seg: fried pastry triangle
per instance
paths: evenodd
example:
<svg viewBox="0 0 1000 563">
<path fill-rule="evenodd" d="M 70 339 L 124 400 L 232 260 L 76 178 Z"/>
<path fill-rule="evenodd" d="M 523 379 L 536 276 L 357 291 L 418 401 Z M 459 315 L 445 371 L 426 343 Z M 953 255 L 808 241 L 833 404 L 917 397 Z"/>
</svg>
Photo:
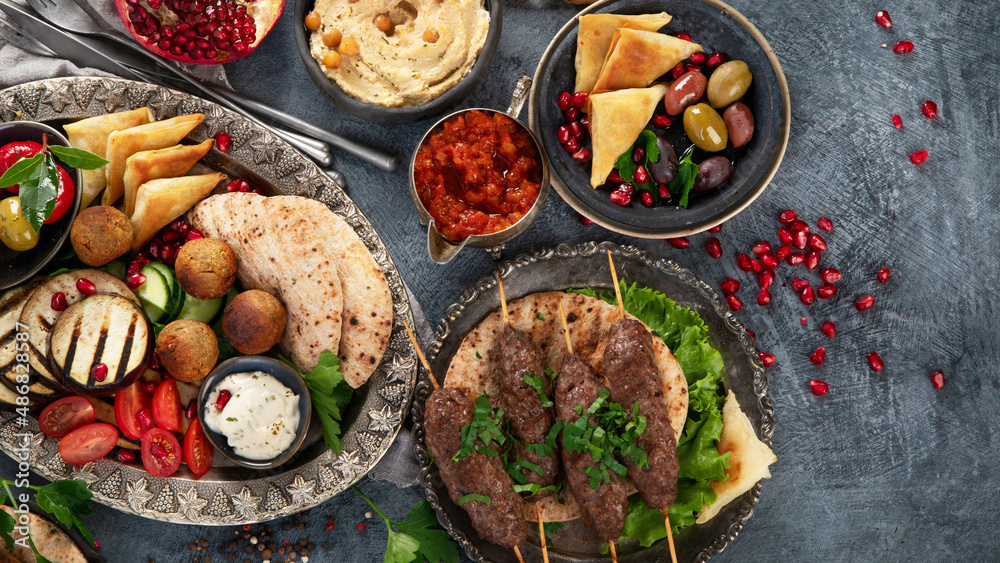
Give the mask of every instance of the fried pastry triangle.
<svg viewBox="0 0 1000 563">
<path fill-rule="evenodd" d="M 95 116 L 64 125 L 70 146 L 88 151 L 103 158 L 107 157 L 108 137 L 115 131 L 127 129 L 152 122 L 154 117 L 149 108 L 144 107 L 134 110 Z M 93 201 L 107 185 L 106 166 L 93 170 L 82 170 L 82 194 L 81 209 L 86 208 Z"/>
<path fill-rule="evenodd" d="M 615 30 L 622 27 L 627 27 L 655 32 L 669 22 L 673 18 L 664 12 L 657 14 L 629 15 L 611 14 L 593 14 L 580 16 L 575 61 L 576 77 L 575 92 L 592 92 L 610 47 Z"/>
<path fill-rule="evenodd" d="M 133 243 L 133 250 L 139 250 L 156 235 L 158 231 L 182 215 L 211 193 L 218 183 L 227 177 L 221 173 L 211 173 L 203 175 L 155 179 L 142 184 L 137 190 L 134 213 L 131 218 L 136 237 Z"/>
<path fill-rule="evenodd" d="M 695 53 L 703 51 L 700 45 L 672 36 L 651 31 L 623 28 L 614 31 L 610 48 L 594 87 L 593 91 L 598 92 L 630 88 L 644 88 L 669 71 L 680 62 Z"/>
<path fill-rule="evenodd" d="M 162 178 L 171 178 L 186 175 L 193 165 L 210 150 L 213 144 L 213 139 L 208 139 L 197 145 L 178 145 L 168 148 L 137 152 L 127 159 L 124 176 L 124 212 L 127 217 L 131 217 L 134 211 L 136 192 L 140 186 L 150 180 Z"/>
<path fill-rule="evenodd" d="M 630 148 L 646 125 L 668 88 L 666 84 L 657 84 L 647 88 L 635 88 L 595 94 L 589 97 L 590 111 L 590 128 L 592 139 L 593 155 L 591 185 L 595 188 L 603 184 L 611 172 L 618 157 Z"/>
</svg>

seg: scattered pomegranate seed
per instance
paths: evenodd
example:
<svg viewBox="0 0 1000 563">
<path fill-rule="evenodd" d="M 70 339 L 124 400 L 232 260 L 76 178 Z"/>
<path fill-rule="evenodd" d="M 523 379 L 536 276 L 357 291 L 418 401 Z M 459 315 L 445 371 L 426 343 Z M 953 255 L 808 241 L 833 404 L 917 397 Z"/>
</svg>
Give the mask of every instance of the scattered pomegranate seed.
<svg viewBox="0 0 1000 563">
<path fill-rule="evenodd" d="M 702 66 L 698 64 L 687 64 L 684 69 L 688 72 L 702 72 Z"/>
<path fill-rule="evenodd" d="M 116 459 L 120 462 L 125 463 L 130 463 L 135 461 L 135 454 L 127 449 L 119 449 L 116 455 Z"/>
<path fill-rule="evenodd" d="M 817 287 L 816 292 L 817 296 L 821 299 L 830 299 L 837 293 L 838 289 L 836 286 L 827 284 L 825 285 L 821 285 Z"/>
<path fill-rule="evenodd" d="M 804 250 L 808 243 L 808 233 L 800 230 L 801 231 L 794 231 L 792 244 L 796 249 L 800 250 Z"/>
<path fill-rule="evenodd" d="M 779 222 L 783 224 L 789 225 L 793 223 L 797 218 L 797 213 L 791 210 L 785 210 L 779 214 Z"/>
<path fill-rule="evenodd" d="M 572 95 L 568 92 L 561 92 L 557 99 L 557 105 L 560 110 L 566 110 L 570 107 L 572 99 Z"/>
<path fill-rule="evenodd" d="M 145 428 L 151 428 L 155 426 L 150 409 L 144 408 L 137 412 L 136 416 L 140 425 Z"/>
<path fill-rule="evenodd" d="M 831 321 L 824 321 L 821 325 L 820 329 L 821 333 L 828 337 L 832 339 L 836 336 L 836 324 Z"/>
<path fill-rule="evenodd" d="M 334 525 L 332 522 L 328 522 L 325 526 L 326 531 L 331 531 L 334 529 Z"/>
<path fill-rule="evenodd" d="M 704 52 L 698 52 L 691 55 L 689 59 L 692 63 L 699 64 L 704 64 L 706 61 L 706 56 Z"/>
<path fill-rule="evenodd" d="M 215 135 L 215 148 L 221 152 L 226 153 L 230 152 L 231 146 L 231 137 L 228 133 L 224 132 L 220 132 Z"/>
<path fill-rule="evenodd" d="M 204 238 L 204 236 L 199 230 L 192 228 L 188 233 L 186 237 L 187 241 Z"/>
<path fill-rule="evenodd" d="M 807 322 L 807 321 L 806 317 L 802 317 L 800 320 L 800 324 L 803 326 L 806 326 Z"/>
<path fill-rule="evenodd" d="M 814 289 L 810 286 L 806 286 L 801 292 L 799 297 L 801 302 L 806 305 L 812 305 L 815 301 L 816 298 Z"/>
<path fill-rule="evenodd" d="M 824 347 L 821 346 L 816 348 L 816 350 L 808 357 L 815 365 L 820 365 L 824 364 L 826 351 Z"/>
<path fill-rule="evenodd" d="M 884 368 L 884 363 L 880 355 L 876 352 L 871 352 L 867 355 L 867 359 L 870 369 L 875 372 L 881 372 Z"/>
<path fill-rule="evenodd" d="M 821 380 L 812 379 L 810 382 L 810 389 L 812 393 L 816 396 L 823 396 L 827 394 L 829 390 L 829 386 L 827 382 Z"/>
<path fill-rule="evenodd" d="M 805 262 L 805 253 L 796 253 L 792 252 L 794 253 L 789 253 L 787 260 L 788 264 L 793 266 L 801 264 Z"/>
<path fill-rule="evenodd" d="M 685 237 L 677 237 L 666 239 L 670 244 L 676 248 L 681 249 L 686 249 L 690 246 L 690 241 Z"/>
<path fill-rule="evenodd" d="M 146 280 L 146 276 L 140 273 L 134 273 L 126 276 L 125 281 L 129 288 L 134 290 L 138 288 L 144 284 Z"/>
<path fill-rule="evenodd" d="M 567 123 L 570 123 L 575 121 L 579 118 L 580 114 L 580 110 L 574 107 L 570 107 L 570 108 L 564 111 L 564 118 Z"/>
<path fill-rule="evenodd" d="M 737 264 L 738 268 L 744 271 L 751 271 L 751 260 L 747 254 L 739 253 L 737 257 Z"/>
<path fill-rule="evenodd" d="M 902 119 L 900 115 L 894 114 L 891 119 L 894 126 L 897 130 L 902 128 Z"/>
<path fill-rule="evenodd" d="M 705 248 L 708 253 L 712 258 L 717 259 L 721 257 L 722 253 L 722 249 L 721 244 L 718 238 L 712 238 L 707 241 Z"/>
<path fill-rule="evenodd" d="M 151 395 L 154 394 L 157 386 L 157 382 L 149 381 L 151 382 L 147 382 L 144 386 L 146 393 Z"/>
<path fill-rule="evenodd" d="M 573 153 L 577 152 L 581 148 L 578 140 L 574 138 L 570 138 L 567 142 L 563 144 L 564 149 L 569 153 Z"/>
<path fill-rule="evenodd" d="M 884 284 L 888 282 L 890 276 L 891 270 L 887 267 L 883 267 L 877 272 L 876 276 L 877 282 Z"/>
<path fill-rule="evenodd" d="M 197 414 L 197 403 L 196 399 L 191 399 L 188 403 L 185 409 L 184 415 L 186 419 L 191 420 L 195 418 Z"/>
<path fill-rule="evenodd" d="M 778 261 L 774 255 L 768 253 L 761 256 L 760 261 L 762 265 L 766 270 L 770 271 L 774 271 L 778 266 Z"/>
<path fill-rule="evenodd" d="M 731 311 L 736 312 L 743 308 L 743 304 L 741 300 L 735 295 L 728 295 L 726 299 L 728 305 Z"/>
<path fill-rule="evenodd" d="M 748 328 L 744 328 L 745 332 L 754 340 L 756 340 L 756 336 L 755 332 Z"/>
<path fill-rule="evenodd" d="M 791 253 L 791 246 L 787 244 L 781 246 L 775 251 L 774 256 L 777 261 L 785 260 Z"/>
<path fill-rule="evenodd" d="M 99 549 L 101 545 L 99 541 L 98 540 L 94 540 L 93 544 L 95 549 Z M 134 456 L 133 457 L 134 459 Z"/>
<path fill-rule="evenodd" d="M 91 371 L 91 375 L 95 381 L 99 382 L 103 382 L 106 378 L 108 374 L 108 366 L 103 363 L 98 363 L 92 367 Z"/>
<path fill-rule="evenodd" d="M 871 308 L 874 304 L 874 300 L 873 296 L 869 294 L 861 297 L 855 302 L 855 307 L 859 312 L 864 311 Z"/>
<path fill-rule="evenodd" d="M 684 63 L 678 63 L 671 71 L 671 76 L 676 79 L 686 73 L 686 68 Z"/>
<path fill-rule="evenodd" d="M 222 390 L 217 397 L 215 405 L 218 410 L 223 410 L 226 405 L 229 401 L 232 395 L 229 390 Z"/>
<path fill-rule="evenodd" d="M 935 370 L 930 377 L 932 384 L 934 388 L 939 390 L 943 388 L 945 384 L 945 378 L 942 370 Z"/>
<path fill-rule="evenodd" d="M 154 352 L 151 358 L 150 365 L 150 369 L 158 372 L 163 371 L 162 363 L 158 354 Z"/>
<path fill-rule="evenodd" d="M 612 192 L 609 196 L 611 201 L 623 207 L 626 207 L 630 205 L 633 191 L 632 187 L 624 183 L 622 186 Z"/>
<path fill-rule="evenodd" d="M 827 250 L 827 243 L 823 237 L 816 233 L 811 233 L 808 238 L 808 242 L 810 247 L 817 251 L 822 252 Z"/>
<path fill-rule="evenodd" d="M 358 531 L 364 531 L 366 527 L 365 523 L 361 522 L 363 523 L 358 523 L 356 528 L 357 528 Z"/>
<path fill-rule="evenodd" d="M 758 352 L 759 357 L 762 363 L 765 368 L 773 366 L 776 362 L 776 357 L 772 354 L 764 352 Z"/>
<path fill-rule="evenodd" d="M 762 306 L 766 306 L 770 304 L 771 300 L 771 295 L 767 289 L 762 287 L 758 293 L 757 297 L 757 301 L 758 305 Z"/>
<path fill-rule="evenodd" d="M 773 283 L 774 279 L 774 274 L 769 271 L 764 271 L 759 276 L 759 284 L 761 288 L 766 289 L 770 287 Z"/>
<path fill-rule="evenodd" d="M 884 10 L 878 10 L 875 15 L 875 20 L 877 24 L 884 28 L 888 29 L 892 27 L 892 23 L 888 12 Z"/>
<path fill-rule="evenodd" d="M 720 224 L 708 229 L 709 234 L 710 233 L 716 233 L 720 232 L 722 228 L 722 224 Z"/>
<path fill-rule="evenodd" d="M 569 141 L 572 136 L 569 126 L 563 125 L 557 129 L 557 139 L 562 145 Z M 230 191 L 229 186 L 227 186 L 227 191 Z M 230 185 L 233 183 L 231 181 Z"/>
<path fill-rule="evenodd" d="M 652 193 L 644 190 L 641 194 L 642 206 L 649 208 L 653 207 L 654 203 Z"/>
<path fill-rule="evenodd" d="M 937 116 L 937 107 L 936 103 L 930 100 L 927 100 L 922 103 L 921 110 L 923 115 L 929 119 L 935 119 Z"/>
<path fill-rule="evenodd" d="M 759 261 L 755 259 L 750 259 L 750 271 L 754 273 L 761 273 L 764 269 Z"/>
<path fill-rule="evenodd" d="M 583 108 L 587 104 L 588 98 L 588 93 L 581 91 L 573 94 L 571 98 L 571 104 L 578 108 Z"/>
<path fill-rule="evenodd" d="M 842 279 L 842 275 L 839 269 L 833 268 L 826 268 L 821 271 L 820 276 L 823 281 L 828 284 L 832 284 L 836 283 Z"/>
<path fill-rule="evenodd" d="M 572 154 L 572 160 L 579 162 L 587 162 L 591 160 L 592 154 L 590 149 L 586 147 L 582 147 L 577 151 Z"/>
<path fill-rule="evenodd" d="M 618 184 L 626 182 L 617 170 L 612 170 L 608 178 L 609 182 Z"/>
<path fill-rule="evenodd" d="M 671 199 L 671 195 L 667 186 L 667 185 L 661 183 L 657 185 L 658 190 L 658 194 L 661 200 L 665 202 L 669 201 Z"/>
<path fill-rule="evenodd" d="M 719 52 L 715 52 L 707 60 L 706 64 L 709 68 L 713 68 L 718 66 L 725 62 L 725 56 Z"/>
<path fill-rule="evenodd" d="M 52 296 L 50 305 L 53 310 L 58 311 L 64 311 L 68 306 L 66 297 L 65 293 L 61 292 L 57 292 Z"/>
<path fill-rule="evenodd" d="M 644 148 L 640 145 L 636 145 L 633 149 L 632 154 L 632 159 L 634 163 L 638 163 L 642 161 L 645 157 L 646 153 Z"/>
<path fill-rule="evenodd" d="M 76 287 L 79 292 L 84 295 L 88 296 L 94 294 L 96 291 L 96 287 L 94 283 L 89 280 L 85 278 L 79 278 L 76 283 Z"/>
<path fill-rule="evenodd" d="M 649 173 L 644 165 L 638 165 L 633 175 L 633 179 L 635 183 L 640 184 L 646 184 L 649 180 Z"/>
<path fill-rule="evenodd" d="M 674 35 L 679 39 L 690 42 L 694 42 L 692 36 L 685 32 L 678 32 L 678 33 Z"/>
<path fill-rule="evenodd" d="M 796 292 L 800 292 L 811 284 L 808 280 L 802 280 L 794 276 L 790 283 L 792 289 Z"/>
<path fill-rule="evenodd" d="M 588 131 L 589 131 L 590 124 L 590 120 L 589 116 L 585 116 L 580 119 L 578 123 L 582 126 Z"/>
<path fill-rule="evenodd" d="M 809 224 L 802 220 L 797 219 L 791 223 L 789 227 L 793 233 L 798 232 L 804 232 L 808 234 L 810 230 Z"/>
<path fill-rule="evenodd" d="M 737 280 L 733 278 L 727 277 L 721 282 L 720 287 L 722 291 L 725 295 L 731 295 L 737 293 L 741 287 L 741 283 Z"/>
<path fill-rule="evenodd" d="M 791 231 L 786 228 L 782 227 L 778 229 L 778 236 L 782 244 L 789 244 L 792 242 L 793 238 Z"/>
<path fill-rule="evenodd" d="M 589 225 L 594 224 L 594 221 L 584 216 L 580 216 L 580 222 L 584 225 Z"/>
<path fill-rule="evenodd" d="M 759 256 L 771 252 L 771 247 L 768 241 L 764 240 L 752 247 L 752 252 Z"/>
<path fill-rule="evenodd" d="M 673 124 L 671 118 L 665 115 L 656 115 L 654 118 L 654 125 L 658 127 L 665 128 L 669 127 Z"/>
<path fill-rule="evenodd" d="M 893 45 L 893 52 L 897 54 L 903 54 L 912 52 L 914 49 L 914 44 L 909 41 L 899 41 Z"/>
<path fill-rule="evenodd" d="M 815 251 L 810 251 L 806 256 L 805 264 L 808 269 L 812 270 L 817 268 L 819 264 L 820 258 L 819 252 Z"/>
</svg>

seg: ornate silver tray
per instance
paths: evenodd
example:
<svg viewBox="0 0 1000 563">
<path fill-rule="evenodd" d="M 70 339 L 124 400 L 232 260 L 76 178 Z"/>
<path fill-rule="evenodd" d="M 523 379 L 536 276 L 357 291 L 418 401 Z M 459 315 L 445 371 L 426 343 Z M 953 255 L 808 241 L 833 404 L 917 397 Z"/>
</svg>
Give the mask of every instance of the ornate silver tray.
<svg viewBox="0 0 1000 563">
<path fill-rule="evenodd" d="M 463 337 L 499 306 L 496 273 L 503 273 L 507 298 L 513 300 L 531 293 L 579 287 L 611 289 L 610 273 L 606 253 L 611 250 L 620 279 L 661 291 L 682 305 L 697 311 L 708 325 L 711 344 L 722 353 L 725 363 L 726 387 L 733 390 L 761 440 L 770 445 L 774 429 L 773 406 L 767 391 L 768 383 L 752 340 L 741 323 L 711 287 L 696 278 L 692 271 L 631 246 L 619 246 L 609 242 L 591 242 L 573 246 L 565 244 L 523 255 L 503 264 L 498 271 L 480 279 L 449 307 L 437 328 L 435 343 L 426 351 L 434 374 L 444 374 Z M 429 501 L 436 509 L 439 521 L 464 547 L 469 557 L 477 561 L 516 562 L 513 552 L 483 541 L 470 526 L 465 512 L 451 501 L 425 446 L 423 420 L 424 404 L 432 389 L 426 378 L 418 382 L 414 404 L 414 431 L 417 457 L 422 469 L 420 478 Z M 703 562 L 724 549 L 738 534 L 752 513 L 761 491 L 759 483 L 740 498 L 731 503 L 708 523 L 685 528 L 675 538 L 679 560 Z M 600 554 L 602 544 L 591 536 L 580 520 L 573 520 L 555 533 L 549 533 L 549 561 L 566 563 L 608 558 Z M 618 546 L 619 561 L 670 561 L 667 542 L 663 540 L 644 550 L 634 539 Z M 543 561 L 536 528 L 528 545 L 519 546 L 526 561 Z"/>
<path fill-rule="evenodd" d="M 221 463 L 219 454 L 211 471 L 196 481 L 183 465 L 181 471 L 170 478 L 153 478 L 138 464 L 125 464 L 106 458 L 80 466 L 68 466 L 57 452 L 57 440 L 42 435 L 34 418 L 22 427 L 13 413 L 0 412 L 0 450 L 17 459 L 15 449 L 23 446 L 23 439 L 14 434 L 29 432 L 30 468 L 48 479 L 78 479 L 87 482 L 97 501 L 122 511 L 161 521 L 215 525 L 243 524 L 274 519 L 316 506 L 345 490 L 368 472 L 388 450 L 400 428 L 416 383 L 416 360 L 402 323 L 414 324 L 402 280 L 379 234 L 344 191 L 309 159 L 259 125 L 217 105 L 188 94 L 143 83 L 119 79 L 74 77 L 31 82 L 0 91 L 0 122 L 28 120 L 60 125 L 67 120 L 148 106 L 158 119 L 194 112 L 205 113 L 206 119 L 188 138 L 198 142 L 225 130 L 232 136 L 232 147 L 228 155 L 212 150 L 203 162 L 230 175 L 242 177 L 274 194 L 296 194 L 320 200 L 354 228 L 386 275 L 394 306 L 394 325 L 389 346 L 378 368 L 365 386 L 356 390 L 353 401 L 344 416 L 341 455 L 327 449 L 315 424 L 299 452 L 288 462 L 274 470 L 258 471 Z"/>
</svg>

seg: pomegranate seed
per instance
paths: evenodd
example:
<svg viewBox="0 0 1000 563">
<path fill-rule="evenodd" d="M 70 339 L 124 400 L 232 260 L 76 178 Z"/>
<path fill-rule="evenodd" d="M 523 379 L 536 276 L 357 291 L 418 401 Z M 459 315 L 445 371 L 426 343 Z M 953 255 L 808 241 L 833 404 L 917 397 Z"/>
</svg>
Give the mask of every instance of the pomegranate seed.
<svg viewBox="0 0 1000 563">
<path fill-rule="evenodd" d="M 768 241 L 761 241 L 752 248 L 753 253 L 759 256 L 771 252 L 771 247 Z"/>
<path fill-rule="evenodd" d="M 99 549 L 101 546 L 100 542 L 98 540 L 94 540 L 93 544 L 95 549 Z M 133 457 L 134 459 L 134 456 Z"/>
<path fill-rule="evenodd" d="M 786 244 L 781 246 L 776 250 L 774 255 L 776 260 L 780 261 L 786 259 L 791 253 L 791 246 L 788 244 Z"/>
<path fill-rule="evenodd" d="M 85 278 L 79 278 L 76 283 L 76 287 L 79 292 L 84 295 L 88 296 L 94 294 L 96 291 L 96 287 L 94 283 L 89 280 Z"/>
<path fill-rule="evenodd" d="M 894 126 L 897 130 L 902 128 L 903 123 L 902 122 L 902 118 L 898 114 L 894 114 L 891 119 Z"/>
<path fill-rule="evenodd" d="M 800 292 L 811 284 L 808 280 L 802 280 L 794 276 L 790 283 L 791 288 L 796 292 Z"/>
<path fill-rule="evenodd" d="M 160 443 L 156 443 L 150 448 L 150 453 L 157 458 L 162 460 L 166 460 L 169 456 L 168 451 Z"/>
<path fill-rule="evenodd" d="M 708 229 L 709 234 L 710 233 L 716 233 L 720 232 L 722 228 L 722 224 L 720 224 Z"/>
<path fill-rule="evenodd" d="M 590 125 L 590 121 L 589 116 L 585 116 L 580 119 L 578 123 L 582 126 L 588 131 L 589 131 Z"/>
<path fill-rule="evenodd" d="M 741 300 L 735 295 L 728 295 L 726 298 L 727 305 L 728 305 L 731 311 L 736 312 L 743 308 L 743 304 Z"/>
<path fill-rule="evenodd" d="M 654 203 L 652 193 L 644 190 L 641 194 L 642 206 L 649 208 L 653 207 Z"/>
<path fill-rule="evenodd" d="M 199 230 L 192 228 L 188 233 L 186 237 L 187 241 L 204 238 L 204 236 Z"/>
<path fill-rule="evenodd" d="M 231 148 L 231 137 L 228 133 L 224 132 L 220 132 L 215 135 L 215 146 L 217 150 L 224 153 L 228 153 Z"/>
<path fill-rule="evenodd" d="M 793 241 L 793 236 L 791 232 L 786 228 L 782 227 L 778 229 L 778 237 L 782 244 L 789 244 Z"/>
<path fill-rule="evenodd" d="M 129 265 L 126 271 L 126 275 L 131 275 L 135 274 L 140 273 L 144 266 L 140 261 L 132 261 Z"/>
<path fill-rule="evenodd" d="M 562 145 L 569 141 L 572 136 L 569 126 L 563 125 L 558 128 L 557 133 L 557 139 Z M 228 186 L 227 187 L 227 191 L 229 191 Z"/>
<path fill-rule="evenodd" d="M 821 380 L 812 379 L 810 382 L 810 389 L 812 393 L 816 396 L 823 396 L 827 394 L 829 390 L 829 386 L 827 382 Z"/>
<path fill-rule="evenodd" d="M 750 259 L 750 271 L 754 273 L 760 273 L 765 270 L 762 265 L 759 261 L 755 259 Z"/>
<path fill-rule="evenodd" d="M 878 282 L 883 284 L 888 282 L 891 272 L 889 268 L 883 267 L 876 273 L 876 278 Z"/>
<path fill-rule="evenodd" d="M 103 382 L 106 378 L 108 374 L 108 366 L 103 363 L 98 363 L 92 367 L 91 371 L 91 375 L 95 381 L 99 382 Z"/>
<path fill-rule="evenodd" d="M 610 194 L 610 200 L 615 203 L 621 206 L 626 207 L 630 205 L 634 189 L 632 185 L 628 183 L 624 183 Z"/>
<path fill-rule="evenodd" d="M 750 329 L 746 328 L 745 327 L 745 332 L 754 340 L 756 340 L 756 336 L 755 332 Z"/>
<path fill-rule="evenodd" d="M 769 288 L 773 284 L 774 280 L 774 274 L 769 271 L 765 271 L 760 274 L 758 279 L 760 287 L 764 289 Z"/>
<path fill-rule="evenodd" d="M 609 182 L 620 184 L 625 182 L 624 178 L 620 174 L 617 170 L 612 170 L 608 178 Z"/>
<path fill-rule="evenodd" d="M 120 462 L 125 463 L 130 463 L 135 461 L 135 454 L 127 449 L 119 449 L 116 455 L 116 459 Z"/>
<path fill-rule="evenodd" d="M 893 52 L 897 54 L 903 54 L 912 52 L 914 49 L 914 44 L 909 41 L 899 41 L 893 45 Z"/>
<path fill-rule="evenodd" d="M 808 234 L 804 231 L 795 231 L 793 235 L 793 241 L 792 245 L 796 248 L 803 251 L 806 247 L 808 242 Z"/>
<path fill-rule="evenodd" d="M 819 264 L 820 258 L 820 254 L 816 251 L 810 251 L 806 256 L 805 264 L 808 269 L 812 270 L 817 268 Z"/>
<path fill-rule="evenodd" d="M 939 390 L 943 388 L 945 384 L 945 378 L 942 370 L 935 370 L 930 377 L 932 384 L 934 388 Z"/>
<path fill-rule="evenodd" d="M 811 233 L 808 238 L 808 243 L 810 247 L 817 251 L 822 252 L 827 250 L 827 243 L 823 237 L 816 233 Z"/>
<path fill-rule="evenodd" d="M 575 153 L 580 149 L 580 145 L 578 140 L 574 138 L 571 138 L 563 145 L 565 150 L 570 153 Z"/>
<path fill-rule="evenodd" d="M 836 324 L 831 321 L 826 321 L 821 324 L 820 329 L 821 333 L 831 339 L 835 337 L 836 333 Z"/>
<path fill-rule="evenodd" d="M 841 280 L 842 276 L 840 270 L 833 268 L 826 268 L 821 271 L 820 276 L 823 281 L 828 284 L 832 284 L 836 283 Z"/>
<path fill-rule="evenodd" d="M 588 100 L 588 96 L 587 92 L 580 91 L 573 94 L 571 98 L 571 104 L 577 108 L 582 108 L 586 105 Z"/>
<path fill-rule="evenodd" d="M 785 210 L 779 214 L 779 222 L 783 224 L 788 225 L 792 224 L 797 218 L 797 213 L 791 210 Z"/>
<path fill-rule="evenodd" d="M 631 157 L 634 163 L 639 163 L 643 161 L 645 157 L 645 150 L 641 145 L 636 145 L 633 149 Z"/>
<path fill-rule="evenodd" d="M 924 116 L 929 119 L 935 119 L 937 116 L 937 106 L 935 102 L 927 100 L 922 103 L 921 110 Z"/>
<path fill-rule="evenodd" d="M 147 382 L 144 387 L 146 393 L 151 395 L 154 394 L 157 386 L 157 383 L 150 381 L 152 382 Z"/>
<path fill-rule="evenodd" d="M 671 76 L 676 79 L 686 73 L 686 68 L 684 63 L 678 63 L 671 71 Z"/>
<path fill-rule="evenodd" d="M 745 271 L 751 271 L 751 260 L 747 254 L 739 253 L 737 257 L 737 264 L 739 269 Z"/>
<path fill-rule="evenodd" d="M 197 403 L 196 399 L 191 399 L 185 408 L 184 415 L 186 419 L 190 420 L 195 418 L 197 414 Z"/>
<path fill-rule="evenodd" d="M 580 222 L 584 225 L 589 225 L 594 224 L 594 221 L 584 216 L 580 216 Z"/>
<path fill-rule="evenodd" d="M 658 127 L 665 128 L 669 127 L 673 124 L 671 118 L 665 115 L 656 115 L 654 118 L 654 125 Z"/>
<path fill-rule="evenodd" d="M 222 390 L 218 395 L 215 405 L 218 410 L 223 410 L 226 405 L 229 401 L 231 397 L 231 392 L 228 390 Z"/>
<path fill-rule="evenodd" d="M 141 427 L 149 429 L 155 426 L 150 409 L 143 408 L 135 414 Z"/>
<path fill-rule="evenodd" d="M 177 232 L 172 230 L 169 230 L 163 233 L 163 239 L 165 243 L 171 244 L 181 239 L 181 235 Z"/>
<path fill-rule="evenodd" d="M 778 261 L 774 255 L 769 253 L 761 256 L 760 261 L 762 265 L 766 270 L 770 271 L 774 271 L 778 266 Z"/>
<path fill-rule="evenodd" d="M 775 355 L 769 353 L 763 352 L 758 352 L 758 354 L 762 364 L 765 368 L 770 367 L 774 365 L 776 361 Z"/>
<path fill-rule="evenodd" d="M 585 133 L 585 129 L 579 120 L 569 124 L 569 130 L 572 136 L 573 137 L 579 140 L 583 138 Z"/>
<path fill-rule="evenodd" d="M 877 24 L 884 28 L 888 29 L 892 27 L 892 23 L 888 12 L 884 10 L 878 10 L 875 15 L 875 20 Z"/>
<path fill-rule="evenodd" d="M 64 311 L 68 306 L 66 297 L 65 293 L 61 292 L 57 292 L 52 296 L 50 305 L 53 310 L 58 311 Z"/>
<path fill-rule="evenodd" d="M 576 121 L 579 117 L 580 112 L 579 108 L 571 107 L 564 111 L 564 117 L 566 122 L 569 123 Z"/>
<path fill-rule="evenodd" d="M 855 301 L 855 308 L 860 312 L 872 308 L 874 304 L 874 300 L 873 296 L 869 294 L 861 297 Z"/>
<path fill-rule="evenodd" d="M 134 273 L 126 276 L 125 281 L 129 288 L 134 290 L 138 288 L 144 284 L 146 280 L 146 276 L 140 273 Z"/>
<path fill-rule="evenodd" d="M 690 246 L 690 241 L 685 237 L 677 237 L 666 239 L 670 244 L 676 248 L 681 249 L 686 249 Z"/>
<path fill-rule="evenodd" d="M 572 99 L 572 95 L 568 92 L 563 92 L 558 95 L 557 101 L 557 105 L 560 110 L 566 110 L 570 108 L 571 103 Z"/>
<path fill-rule="evenodd" d="M 719 52 L 715 52 L 707 60 L 706 64 L 709 68 L 713 68 L 718 66 L 725 62 L 725 56 Z"/>
<path fill-rule="evenodd" d="M 678 33 L 674 35 L 679 39 L 690 42 L 693 42 L 693 38 L 688 33 L 682 32 L 678 32 Z"/>
<path fill-rule="evenodd" d="M 150 365 L 150 369 L 159 372 L 163 371 L 162 363 L 158 354 L 154 352 L 151 358 Z"/>
<path fill-rule="evenodd" d="M 802 291 L 799 296 L 802 303 L 806 305 L 812 305 L 815 301 L 815 292 L 811 286 L 806 286 Z"/>
<path fill-rule="evenodd" d="M 800 324 L 803 326 L 806 326 L 807 322 L 807 321 L 806 317 L 802 317 L 800 320 Z"/>
<path fill-rule="evenodd" d="M 881 372 L 884 368 L 884 363 L 880 355 L 876 352 L 871 352 L 867 355 L 867 359 L 870 369 L 875 372 Z"/>
<path fill-rule="evenodd" d="M 359 531 L 363 531 L 367 528 L 366 527 L 365 523 L 361 523 L 357 524 L 357 530 Z"/>
<path fill-rule="evenodd" d="M 645 184 L 649 182 L 649 174 L 645 166 L 641 165 L 638 165 L 633 175 L 633 181 L 638 184 Z"/>
<path fill-rule="evenodd" d="M 757 297 L 757 301 L 758 305 L 762 306 L 766 306 L 770 304 L 771 300 L 771 296 L 769 292 L 766 288 L 761 288 L 758 293 Z"/>
<path fill-rule="evenodd" d="M 328 522 L 325 526 L 326 531 L 332 531 L 334 528 L 334 524 Z"/>
<path fill-rule="evenodd" d="M 698 52 L 691 55 L 689 59 L 692 63 L 699 64 L 704 64 L 706 60 L 706 56 L 704 52 Z"/>
<path fill-rule="evenodd" d="M 718 238 L 712 238 L 707 241 L 705 249 L 712 258 L 717 259 L 721 257 L 722 253 L 722 248 L 720 242 Z"/>
<path fill-rule="evenodd" d="M 586 147 L 582 147 L 571 155 L 573 160 L 579 162 L 587 162 L 591 160 L 592 154 L 590 149 Z"/>
<path fill-rule="evenodd" d="M 821 346 L 816 348 L 816 350 L 808 357 L 815 365 L 820 365 L 824 364 L 826 351 L 824 347 Z"/>
<path fill-rule="evenodd" d="M 741 287 L 741 283 L 737 280 L 733 278 L 727 277 L 721 282 L 720 286 L 723 293 L 727 295 L 731 295 L 737 293 Z"/>
<path fill-rule="evenodd" d="M 687 64 L 684 69 L 688 72 L 702 72 L 702 66 L 697 64 Z"/>
<path fill-rule="evenodd" d="M 788 264 L 793 266 L 801 264 L 805 261 L 805 253 L 796 253 L 792 252 L 794 253 L 789 253 L 787 260 Z"/>
<path fill-rule="evenodd" d="M 789 227 L 793 233 L 798 232 L 803 232 L 808 234 L 810 230 L 809 225 L 804 221 L 797 219 L 793 221 Z"/>
<path fill-rule="evenodd" d="M 816 292 L 817 296 L 821 299 L 830 299 L 837 293 L 838 289 L 836 286 L 827 284 L 828 285 L 821 285 L 817 287 Z"/>
</svg>

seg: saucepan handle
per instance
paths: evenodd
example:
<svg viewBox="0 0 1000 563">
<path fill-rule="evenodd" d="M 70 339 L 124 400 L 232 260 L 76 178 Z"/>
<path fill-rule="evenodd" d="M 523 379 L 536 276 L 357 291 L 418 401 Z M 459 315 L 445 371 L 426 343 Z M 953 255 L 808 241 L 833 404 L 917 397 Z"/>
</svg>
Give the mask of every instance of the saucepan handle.
<svg viewBox="0 0 1000 563">
<path fill-rule="evenodd" d="M 517 83 L 509 106 L 505 113 L 512 118 L 517 119 L 525 103 L 529 98 L 532 79 L 527 76 L 522 76 Z"/>
</svg>

